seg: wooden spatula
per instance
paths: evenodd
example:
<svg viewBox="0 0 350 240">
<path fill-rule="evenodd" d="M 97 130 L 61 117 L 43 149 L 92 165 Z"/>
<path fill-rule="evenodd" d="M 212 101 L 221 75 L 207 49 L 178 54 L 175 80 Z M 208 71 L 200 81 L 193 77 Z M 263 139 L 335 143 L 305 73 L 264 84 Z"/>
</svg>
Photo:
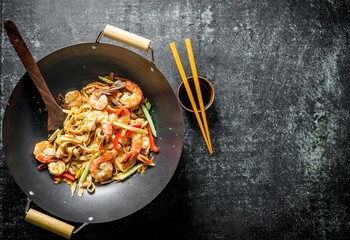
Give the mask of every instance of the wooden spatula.
<svg viewBox="0 0 350 240">
<path fill-rule="evenodd" d="M 4 22 L 4 27 L 10 40 L 20 59 L 32 80 L 39 92 L 46 106 L 48 114 L 48 122 L 47 127 L 49 134 L 53 133 L 56 129 L 61 127 L 65 119 L 66 115 L 58 105 L 48 88 L 38 68 L 34 59 L 22 37 L 18 29 L 12 20 L 6 19 Z"/>
</svg>

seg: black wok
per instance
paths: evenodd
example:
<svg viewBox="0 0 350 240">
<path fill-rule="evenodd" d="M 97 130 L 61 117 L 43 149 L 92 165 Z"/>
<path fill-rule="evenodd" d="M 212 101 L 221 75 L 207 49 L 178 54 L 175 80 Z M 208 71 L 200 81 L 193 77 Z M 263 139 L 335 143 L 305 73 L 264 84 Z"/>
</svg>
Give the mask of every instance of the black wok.
<svg viewBox="0 0 350 240">
<path fill-rule="evenodd" d="M 165 187 L 170 180 L 177 166 L 181 154 L 183 142 L 183 127 L 181 111 L 172 88 L 166 79 L 153 63 L 139 55 L 125 48 L 109 44 L 95 42 L 74 45 L 59 50 L 41 59 L 37 64 L 53 96 L 75 89 L 79 89 L 91 82 L 97 80 L 97 76 L 115 72 L 117 76 L 133 79 L 142 89 L 145 97 L 151 102 L 153 111 L 151 112 L 158 134 L 156 143 L 160 150 L 159 154 L 155 154 L 155 167 L 149 167 L 143 176 L 136 174 L 126 181 L 119 183 L 113 182 L 107 185 L 97 186 L 94 194 L 89 194 L 85 191 L 82 198 L 70 196 L 70 186 L 66 184 L 55 185 L 48 171 L 37 169 L 38 164 L 32 153 L 36 143 L 47 139 L 47 112 L 39 94 L 27 73 L 21 78 L 10 96 L 5 112 L 3 122 L 3 145 L 8 166 L 15 180 L 23 192 L 37 205 L 48 212 L 60 218 L 75 222 L 86 223 L 100 223 L 120 219 L 140 209 L 152 201 Z"/>
</svg>

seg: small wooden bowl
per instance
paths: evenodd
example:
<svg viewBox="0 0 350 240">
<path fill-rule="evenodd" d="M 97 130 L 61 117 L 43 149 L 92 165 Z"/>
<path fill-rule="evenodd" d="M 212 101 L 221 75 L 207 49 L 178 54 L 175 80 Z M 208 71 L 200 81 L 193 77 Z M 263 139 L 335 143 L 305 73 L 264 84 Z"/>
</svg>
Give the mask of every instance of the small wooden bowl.
<svg viewBox="0 0 350 240">
<path fill-rule="evenodd" d="M 200 85 L 203 102 L 204 108 L 204 110 L 207 110 L 212 104 L 214 100 L 215 92 L 213 87 L 211 83 L 205 78 L 198 76 L 198 78 Z M 177 98 L 181 106 L 186 110 L 190 112 L 194 112 L 193 110 L 189 99 L 184 85 L 183 82 L 179 85 L 177 92 Z M 188 81 L 191 88 L 192 94 L 196 103 L 198 111 L 199 112 L 201 112 L 200 107 L 198 103 L 198 98 L 195 90 L 193 78 L 192 76 L 187 78 Z"/>
</svg>

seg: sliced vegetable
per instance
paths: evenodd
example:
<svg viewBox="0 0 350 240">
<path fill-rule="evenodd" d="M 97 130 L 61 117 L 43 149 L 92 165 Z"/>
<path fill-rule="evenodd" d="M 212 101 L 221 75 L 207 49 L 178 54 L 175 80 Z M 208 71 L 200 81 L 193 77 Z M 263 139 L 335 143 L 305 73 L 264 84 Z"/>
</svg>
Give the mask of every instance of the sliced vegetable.
<svg viewBox="0 0 350 240">
<path fill-rule="evenodd" d="M 114 72 L 111 72 L 109 78 L 112 82 L 114 78 Z"/>
<path fill-rule="evenodd" d="M 120 181 L 122 181 L 130 176 L 134 173 L 140 168 L 144 165 L 141 163 L 133 167 L 127 171 L 123 173 L 122 173 L 119 175 L 117 175 L 117 179 Z"/>
<path fill-rule="evenodd" d="M 75 192 L 77 184 L 75 180 L 74 182 L 71 186 L 71 196 L 73 196 Z"/>
<path fill-rule="evenodd" d="M 63 129 L 57 129 L 50 137 L 48 140 L 50 143 L 54 141 L 57 136 L 63 132 Z"/>
<path fill-rule="evenodd" d="M 84 171 L 84 168 L 83 167 L 79 169 L 75 177 L 75 179 L 81 178 L 80 177 Z"/>
<path fill-rule="evenodd" d="M 149 112 L 151 108 L 151 106 L 150 102 L 146 101 L 145 104 L 146 107 Z"/>
<path fill-rule="evenodd" d="M 73 183 L 73 181 L 67 178 L 63 178 L 62 180 L 68 184 L 72 185 Z"/>
<path fill-rule="evenodd" d="M 150 131 L 150 125 L 148 125 L 148 132 L 149 130 L 148 136 L 150 144 L 150 147 L 151 151 L 155 152 L 159 152 L 159 148 L 157 148 L 155 144 L 154 139 Z"/>
<path fill-rule="evenodd" d="M 149 132 L 143 129 L 139 128 L 138 128 L 131 126 L 123 124 L 116 122 L 112 122 L 112 124 L 125 129 L 136 132 L 141 134 L 145 134 L 147 135 L 148 133 Z"/>
<path fill-rule="evenodd" d="M 124 110 L 126 108 L 113 108 L 109 105 L 108 104 L 106 110 L 111 113 L 113 113 L 117 115 L 121 114 Z"/>
<path fill-rule="evenodd" d="M 154 124 L 150 115 L 149 111 L 145 105 L 144 104 L 140 104 L 142 110 L 146 118 L 149 123 L 150 127 L 152 131 L 153 136 L 156 137 L 157 137 L 157 134 L 155 129 Z"/>
<path fill-rule="evenodd" d="M 108 84 L 112 84 L 115 82 L 113 81 L 112 81 L 104 77 L 98 76 L 100 80 Z"/>
<path fill-rule="evenodd" d="M 75 181 L 75 177 L 73 176 L 68 172 L 65 172 L 61 175 L 59 176 L 69 179 L 73 181 Z"/>
<path fill-rule="evenodd" d="M 51 177 L 55 180 L 54 184 L 59 184 L 62 180 L 62 178 L 58 176 L 53 176 Z"/>
<path fill-rule="evenodd" d="M 119 149 L 119 144 L 118 142 L 121 136 L 122 132 L 120 129 L 115 136 L 114 140 L 113 141 L 113 146 L 116 151 L 120 150 Z"/>
<path fill-rule="evenodd" d="M 95 154 L 94 154 L 92 158 L 89 161 L 84 170 L 84 171 L 81 176 L 79 182 L 85 182 L 87 175 L 88 175 L 91 162 L 95 159 L 100 155 L 100 152 L 99 152 Z"/>
<path fill-rule="evenodd" d="M 140 168 L 145 165 L 141 163 L 139 163 L 139 164 L 133 167 L 127 171 L 119 174 L 117 175 L 117 179 L 118 181 L 122 181 L 124 180 L 136 172 Z M 154 165 L 156 164 L 152 163 L 147 166 L 156 166 Z"/>
</svg>

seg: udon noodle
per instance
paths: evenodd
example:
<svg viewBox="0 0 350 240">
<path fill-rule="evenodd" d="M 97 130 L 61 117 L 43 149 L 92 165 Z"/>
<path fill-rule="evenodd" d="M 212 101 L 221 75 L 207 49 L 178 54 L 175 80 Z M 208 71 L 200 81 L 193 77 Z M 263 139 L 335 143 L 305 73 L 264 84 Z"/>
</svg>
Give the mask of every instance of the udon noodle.
<svg viewBox="0 0 350 240">
<path fill-rule="evenodd" d="M 33 152 L 36 159 L 40 162 L 39 169 L 48 169 L 56 184 L 63 181 L 71 185 L 73 195 L 78 185 L 79 191 L 78 195 L 82 197 L 84 187 L 92 194 L 96 184 L 104 184 L 114 181 L 121 181 L 140 170 L 142 175 L 147 166 L 154 166 L 153 156 L 150 160 L 150 152 L 159 152 L 154 143 L 153 135 L 157 136 L 148 111 L 150 107 L 139 86 L 132 81 L 126 79 L 114 81 L 104 78 L 100 78 L 108 83 L 96 82 L 90 83 L 80 91 L 71 91 L 57 99 L 67 116 L 63 124 L 63 129 L 59 129 L 50 136 L 48 140 L 37 143 Z M 110 78 L 114 80 L 112 72 Z"/>
</svg>

